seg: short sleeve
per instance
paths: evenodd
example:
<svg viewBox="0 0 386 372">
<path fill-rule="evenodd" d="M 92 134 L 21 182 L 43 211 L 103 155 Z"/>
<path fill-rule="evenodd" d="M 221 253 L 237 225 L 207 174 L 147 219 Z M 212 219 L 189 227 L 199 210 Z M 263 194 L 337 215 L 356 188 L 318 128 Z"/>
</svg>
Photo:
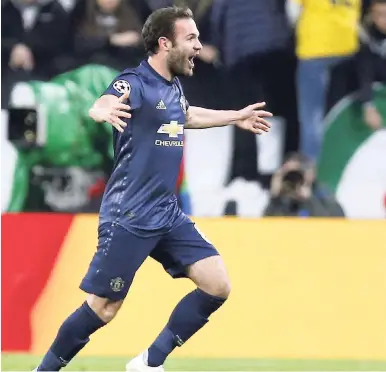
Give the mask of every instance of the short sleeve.
<svg viewBox="0 0 386 372">
<path fill-rule="evenodd" d="M 130 73 L 122 73 L 116 77 L 102 95 L 113 95 L 119 97 L 128 91 L 129 95 L 128 103 L 132 108 L 133 110 L 137 109 L 141 106 L 143 97 L 143 91 L 142 84 L 140 79 L 137 75 Z"/>
</svg>

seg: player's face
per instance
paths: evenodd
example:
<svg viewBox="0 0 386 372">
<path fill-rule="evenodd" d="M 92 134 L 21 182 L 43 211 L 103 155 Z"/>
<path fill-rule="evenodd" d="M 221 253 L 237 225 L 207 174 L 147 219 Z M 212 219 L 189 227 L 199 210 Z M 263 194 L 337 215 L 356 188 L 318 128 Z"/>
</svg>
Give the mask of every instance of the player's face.
<svg viewBox="0 0 386 372">
<path fill-rule="evenodd" d="M 184 75 L 189 76 L 193 75 L 194 63 L 194 58 L 198 56 L 199 52 L 202 48 L 202 46 L 199 40 L 199 33 L 193 19 L 181 19 L 175 22 L 175 40 L 173 46 L 168 55 L 168 66 L 173 75 L 178 76 Z"/>
<path fill-rule="evenodd" d="M 386 4 L 374 4 L 372 8 L 372 17 L 374 22 L 377 27 L 381 32 L 386 33 Z"/>
</svg>

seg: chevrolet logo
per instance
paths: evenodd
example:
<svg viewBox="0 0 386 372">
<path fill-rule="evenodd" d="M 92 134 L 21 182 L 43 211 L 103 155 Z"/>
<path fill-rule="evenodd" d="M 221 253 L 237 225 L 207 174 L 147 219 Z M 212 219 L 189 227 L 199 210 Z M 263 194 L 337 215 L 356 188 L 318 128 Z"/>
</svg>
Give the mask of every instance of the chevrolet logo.
<svg viewBox="0 0 386 372">
<path fill-rule="evenodd" d="M 178 138 L 178 135 L 183 134 L 183 126 L 182 124 L 178 124 L 178 121 L 172 121 L 168 124 L 162 124 L 160 128 L 158 129 L 157 133 L 168 134 L 169 136 L 169 138 Z"/>
</svg>

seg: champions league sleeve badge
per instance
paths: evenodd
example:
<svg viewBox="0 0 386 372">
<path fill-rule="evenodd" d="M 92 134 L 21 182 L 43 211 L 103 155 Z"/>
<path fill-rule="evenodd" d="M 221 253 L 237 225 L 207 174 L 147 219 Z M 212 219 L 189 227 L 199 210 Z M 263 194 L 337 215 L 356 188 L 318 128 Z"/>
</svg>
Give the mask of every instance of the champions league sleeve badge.
<svg viewBox="0 0 386 372">
<path fill-rule="evenodd" d="M 129 83 L 125 80 L 118 80 L 114 82 L 113 87 L 116 91 L 122 94 L 126 93 L 127 91 L 130 95 L 131 89 L 131 87 Z"/>
</svg>

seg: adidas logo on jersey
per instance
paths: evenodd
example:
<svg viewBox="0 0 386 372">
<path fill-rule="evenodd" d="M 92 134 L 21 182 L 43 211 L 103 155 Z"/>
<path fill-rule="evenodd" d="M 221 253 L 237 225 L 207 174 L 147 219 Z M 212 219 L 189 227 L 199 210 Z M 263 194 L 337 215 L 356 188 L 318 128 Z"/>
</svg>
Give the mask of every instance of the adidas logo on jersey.
<svg viewBox="0 0 386 372">
<path fill-rule="evenodd" d="M 156 107 L 157 110 L 165 110 L 167 109 L 162 99 L 161 99 Z"/>
</svg>

